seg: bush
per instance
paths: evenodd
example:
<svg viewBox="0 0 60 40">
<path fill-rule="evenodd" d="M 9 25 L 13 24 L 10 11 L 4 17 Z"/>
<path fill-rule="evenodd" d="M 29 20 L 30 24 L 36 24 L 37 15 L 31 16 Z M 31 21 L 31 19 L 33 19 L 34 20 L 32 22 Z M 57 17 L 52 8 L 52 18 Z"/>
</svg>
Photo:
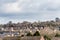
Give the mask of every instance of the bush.
<svg viewBox="0 0 60 40">
<path fill-rule="evenodd" d="M 55 36 L 56 37 L 60 37 L 60 34 L 57 33 Z"/>
<path fill-rule="evenodd" d="M 28 32 L 26 36 L 31 36 L 33 35 L 29 32 L 29 34 Z"/>
<path fill-rule="evenodd" d="M 46 35 L 44 36 L 45 40 L 52 40 L 47 36 Z"/>
<path fill-rule="evenodd" d="M 34 36 L 40 36 L 40 34 L 37 30 L 33 35 Z"/>
<path fill-rule="evenodd" d="M 21 37 L 24 37 L 24 35 L 21 35 Z"/>
</svg>

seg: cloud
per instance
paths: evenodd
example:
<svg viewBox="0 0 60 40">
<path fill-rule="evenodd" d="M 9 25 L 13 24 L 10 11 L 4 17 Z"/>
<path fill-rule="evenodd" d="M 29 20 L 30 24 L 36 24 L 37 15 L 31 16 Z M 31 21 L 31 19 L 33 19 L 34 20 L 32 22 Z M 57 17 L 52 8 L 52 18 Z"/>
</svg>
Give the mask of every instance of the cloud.
<svg viewBox="0 0 60 40">
<path fill-rule="evenodd" d="M 2 10 L 3 8 L 4 12 L 10 12 L 8 13 L 13 12 L 22 12 L 20 11 L 25 12 L 29 12 L 38 11 L 38 10 L 40 7 L 41 4 L 42 6 L 42 2 L 44 5 L 45 2 L 46 3 L 45 1 L 44 3 L 43 2 L 43 0 L 42 1 L 40 0 L 35 1 L 37 0 L 16 0 L 18 1 L 11 3 L 13 2 L 9 3 L 10 2 L 3 4 L 2 8 L 3 6 Z M 6 2 L 7 2 L 7 1 L 6 0 Z M 40 2 L 41 2 L 41 3 L 40 3 Z"/>
<path fill-rule="evenodd" d="M 32 20 L 30 21 L 39 20 L 49 20 L 53 19 L 57 17 L 60 17 L 59 13 L 60 15 L 60 0 L 0 0 L 0 15 L 1 19 L 5 20 L 9 20 L 7 19 L 12 20 L 15 22 L 15 21 L 19 21 L 19 20 L 21 21 L 24 20 L 22 21 L 27 20 Z M 1 20 L 1 22 L 2 22 L 2 21 Z"/>
<path fill-rule="evenodd" d="M 12 12 L 13 14 L 13 12 L 17 12 L 21 11 L 22 7 L 19 7 L 18 3 L 10 3 L 3 5 L 4 7 L 4 11 L 8 13 Z"/>
<path fill-rule="evenodd" d="M 16 2 L 18 0 L 0 0 L 0 2 L 1 4 L 10 3 Z"/>
<path fill-rule="evenodd" d="M 60 11 L 60 0 L 14 0 L 16 1 L 12 0 L 8 0 L 10 1 L 6 0 L 5 1 L 3 0 L 5 3 L 4 5 L 3 3 L 2 10 L 3 8 L 4 12 L 11 13 L 9 12 L 13 13 L 18 12 L 18 13 L 23 12 L 35 12 L 33 13 L 43 11 L 45 11 L 43 10 L 48 11 Z M 8 2 L 8 3 L 7 4 L 7 2 Z"/>
</svg>

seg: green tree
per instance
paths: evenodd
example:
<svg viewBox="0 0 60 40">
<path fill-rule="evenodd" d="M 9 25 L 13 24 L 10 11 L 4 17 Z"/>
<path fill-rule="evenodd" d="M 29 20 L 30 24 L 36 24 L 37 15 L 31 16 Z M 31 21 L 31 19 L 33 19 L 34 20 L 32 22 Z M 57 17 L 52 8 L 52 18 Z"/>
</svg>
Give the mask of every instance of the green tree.
<svg viewBox="0 0 60 40">
<path fill-rule="evenodd" d="M 26 36 L 31 36 L 33 35 L 29 32 L 29 34 L 28 32 Z"/>
<path fill-rule="evenodd" d="M 56 33 L 55 37 L 60 37 L 60 34 Z"/>
<path fill-rule="evenodd" d="M 40 36 L 40 34 L 37 30 L 33 35 L 34 36 Z"/>
<path fill-rule="evenodd" d="M 21 37 L 24 37 L 24 35 L 21 35 Z"/>
<path fill-rule="evenodd" d="M 52 40 L 46 35 L 44 35 L 44 39 L 47 40 Z"/>
</svg>

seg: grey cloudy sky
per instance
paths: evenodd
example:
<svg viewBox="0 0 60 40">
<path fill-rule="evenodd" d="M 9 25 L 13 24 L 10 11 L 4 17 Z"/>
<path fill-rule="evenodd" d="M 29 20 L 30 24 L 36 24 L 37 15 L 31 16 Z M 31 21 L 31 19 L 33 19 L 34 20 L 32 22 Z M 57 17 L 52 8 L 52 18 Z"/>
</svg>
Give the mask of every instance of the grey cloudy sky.
<svg viewBox="0 0 60 40">
<path fill-rule="evenodd" d="M 0 23 L 4 23 L 9 21 L 12 20 L 10 21 L 16 22 L 21 21 L 19 22 L 23 21 L 27 21 L 25 20 L 30 21 L 36 21 L 40 20 L 43 21 L 47 20 L 51 20 L 57 17 L 60 17 L 60 0 L 0 0 Z"/>
</svg>

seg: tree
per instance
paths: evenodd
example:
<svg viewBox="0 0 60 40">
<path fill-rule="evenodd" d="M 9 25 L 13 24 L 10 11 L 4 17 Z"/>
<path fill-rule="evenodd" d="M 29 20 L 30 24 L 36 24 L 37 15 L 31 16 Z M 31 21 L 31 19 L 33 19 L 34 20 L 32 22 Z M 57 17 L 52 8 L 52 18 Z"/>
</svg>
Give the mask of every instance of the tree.
<svg viewBox="0 0 60 40">
<path fill-rule="evenodd" d="M 31 36 L 33 35 L 29 32 L 29 34 L 28 32 L 26 36 Z"/>
<path fill-rule="evenodd" d="M 60 34 L 56 33 L 55 37 L 60 37 Z"/>
<path fill-rule="evenodd" d="M 21 37 L 24 37 L 24 35 L 21 35 Z"/>
<path fill-rule="evenodd" d="M 52 40 L 46 35 L 44 35 L 44 39 L 47 40 Z"/>
<path fill-rule="evenodd" d="M 33 35 L 34 36 L 40 36 L 40 34 L 37 30 Z"/>
</svg>

